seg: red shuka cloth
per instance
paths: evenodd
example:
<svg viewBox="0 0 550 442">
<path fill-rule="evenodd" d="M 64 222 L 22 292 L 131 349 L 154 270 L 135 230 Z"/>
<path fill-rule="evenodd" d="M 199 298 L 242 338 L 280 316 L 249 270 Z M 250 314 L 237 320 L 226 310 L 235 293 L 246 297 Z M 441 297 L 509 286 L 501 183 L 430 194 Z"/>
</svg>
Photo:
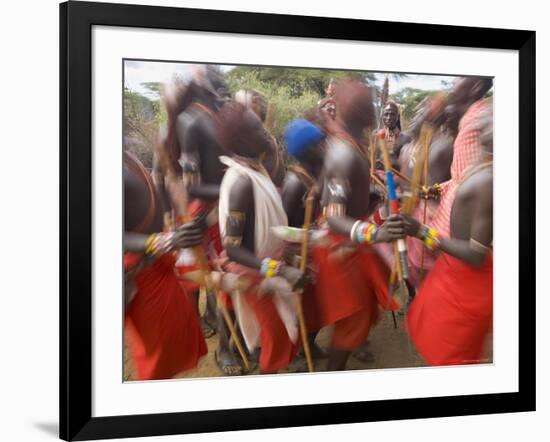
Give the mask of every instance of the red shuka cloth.
<svg viewBox="0 0 550 442">
<path fill-rule="evenodd" d="M 221 235 L 219 227 L 219 223 L 216 223 L 207 228 L 207 229 L 204 233 L 202 245 L 209 259 L 213 259 L 213 255 L 219 256 L 223 250 L 221 239 Z M 180 281 L 186 290 L 190 292 L 195 292 L 199 290 L 200 284 L 184 279 L 183 276 L 186 272 L 193 271 L 198 269 L 197 264 L 191 265 L 180 265 L 176 268 L 178 273 L 181 278 Z M 190 218 L 192 218 L 198 215 L 202 212 L 209 212 L 216 205 L 213 203 L 207 203 L 197 199 L 194 199 L 189 205 L 188 209 Z"/>
<path fill-rule="evenodd" d="M 398 306 L 388 292 L 390 270 L 377 253 L 371 246 L 365 244 L 357 247 L 352 251 L 341 255 L 338 248 L 332 250 L 326 247 L 314 247 L 313 252 L 313 258 L 318 270 L 318 274 L 315 290 L 317 305 L 316 311 L 319 316 L 317 325 L 321 327 L 335 323 L 332 346 L 345 350 L 353 350 L 366 341 L 371 327 L 377 321 L 379 305 L 384 310 L 396 310 Z"/>
<path fill-rule="evenodd" d="M 254 312 L 260 328 L 260 351 L 259 364 L 260 370 L 264 373 L 276 373 L 280 370 L 285 369 L 290 364 L 301 345 L 299 338 L 294 344 L 288 334 L 284 324 L 279 315 L 272 298 L 269 294 L 259 295 L 255 292 L 245 294 L 246 300 Z"/>
<path fill-rule="evenodd" d="M 447 254 L 442 253 L 437 260 L 410 307 L 406 320 L 410 335 L 419 353 L 429 365 L 455 365 L 481 362 L 484 341 L 492 326 L 493 288 L 493 270 L 492 255 L 488 254 L 482 266 L 477 268 Z"/>
<path fill-rule="evenodd" d="M 191 301 L 180 285 L 174 273 L 175 258 L 171 255 L 164 255 L 139 271 L 135 278 L 137 293 L 126 309 L 125 322 L 125 331 L 129 347 L 135 364 L 137 379 L 142 380 L 168 379 L 181 372 L 195 367 L 200 357 L 207 353 L 206 345 Z"/>
</svg>

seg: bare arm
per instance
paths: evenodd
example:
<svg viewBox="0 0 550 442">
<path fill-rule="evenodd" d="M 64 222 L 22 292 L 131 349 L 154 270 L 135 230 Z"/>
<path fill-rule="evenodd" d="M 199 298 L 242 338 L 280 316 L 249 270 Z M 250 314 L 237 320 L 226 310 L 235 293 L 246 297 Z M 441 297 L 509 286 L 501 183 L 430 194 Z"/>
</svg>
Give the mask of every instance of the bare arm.
<svg viewBox="0 0 550 442">
<path fill-rule="evenodd" d="M 481 266 L 489 249 L 492 239 L 493 209 L 492 184 L 489 191 L 480 191 L 478 203 L 472 221 L 469 240 L 462 240 L 454 238 L 446 239 L 442 239 L 440 243 L 441 250 L 466 262 L 474 266 Z"/>
<path fill-rule="evenodd" d="M 346 163 L 341 160 L 336 160 L 333 164 L 333 169 L 326 174 L 330 176 L 327 182 L 328 195 L 327 216 L 327 221 L 331 230 L 347 237 L 350 237 L 353 229 L 357 226 L 358 220 L 346 215 L 346 208 L 347 200 L 351 192 L 349 181 L 345 177 L 350 175 L 350 168 L 346 168 Z M 402 219 L 397 216 L 390 216 L 381 227 L 376 228 L 376 233 L 371 236 L 368 242 L 373 243 L 394 241 L 404 236 L 404 228 Z M 369 189 L 364 190 L 368 196 Z"/>
<path fill-rule="evenodd" d="M 294 215 L 299 211 L 303 211 L 301 204 L 306 188 L 295 174 L 289 171 L 286 176 L 283 183 L 282 193 L 281 195 L 284 209 L 289 219 L 295 218 Z M 302 227 L 301 226 L 292 226 L 295 227 Z"/>
<path fill-rule="evenodd" d="M 191 198 L 196 198 L 206 200 L 217 200 L 219 197 L 219 186 L 214 184 L 202 184 L 200 174 L 200 153 L 199 149 L 200 143 L 204 141 L 204 129 L 200 127 L 201 122 L 197 119 L 191 121 L 190 116 L 183 114 L 178 117 L 177 124 L 177 132 L 178 140 L 182 153 L 179 161 L 182 167 L 184 176 L 184 182 L 188 193 Z"/>
<path fill-rule="evenodd" d="M 229 213 L 226 221 L 224 242 L 224 246 L 229 259 L 242 265 L 259 271 L 262 267 L 262 260 L 257 257 L 253 252 L 242 245 L 243 236 L 245 232 L 246 220 L 246 216 L 254 216 L 254 205 L 252 184 L 249 178 L 245 177 L 241 177 L 234 185 L 229 196 Z M 308 281 L 307 276 L 297 269 L 284 265 L 281 261 L 277 275 L 281 276 L 287 280 L 293 288 L 303 287 Z"/>
<path fill-rule="evenodd" d="M 175 232 L 167 233 L 160 232 L 152 234 L 146 234 L 131 232 L 124 232 L 124 247 L 125 251 L 132 252 L 141 253 L 146 251 L 148 243 L 152 236 L 158 235 L 163 236 L 167 244 L 162 250 L 169 251 L 178 248 L 189 248 L 201 244 L 203 232 L 206 228 L 205 219 L 205 215 L 200 215 L 191 222 L 178 227 Z"/>
<path fill-rule="evenodd" d="M 242 176 L 235 183 L 230 191 L 229 200 L 229 213 L 226 222 L 225 229 L 224 246 L 229 259 L 250 268 L 259 270 L 261 266 L 261 260 L 255 256 L 254 252 L 244 247 L 242 243 L 246 225 L 246 218 L 254 213 L 254 204 L 252 183 L 248 177 Z"/>
<path fill-rule="evenodd" d="M 478 199 L 472 220 L 470 231 L 470 239 L 445 238 L 439 239 L 439 249 L 473 266 L 481 266 L 486 256 L 490 249 L 490 245 L 492 241 L 493 206 L 492 189 L 492 180 L 489 189 L 482 189 L 479 193 Z M 428 227 L 423 227 L 419 221 L 409 216 L 403 216 L 407 235 L 413 236 L 422 237 L 422 232 Z"/>
</svg>

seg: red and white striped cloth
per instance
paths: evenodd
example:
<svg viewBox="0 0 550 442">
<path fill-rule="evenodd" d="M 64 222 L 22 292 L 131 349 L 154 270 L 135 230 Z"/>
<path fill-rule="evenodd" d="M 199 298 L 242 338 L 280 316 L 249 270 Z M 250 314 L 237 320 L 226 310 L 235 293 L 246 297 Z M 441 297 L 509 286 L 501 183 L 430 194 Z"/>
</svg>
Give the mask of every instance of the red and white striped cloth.
<svg viewBox="0 0 550 442">
<path fill-rule="evenodd" d="M 481 149 L 479 125 L 480 116 L 484 113 L 489 111 L 491 104 L 490 100 L 483 99 L 478 101 L 471 105 L 462 118 L 459 125 L 459 131 L 454 143 L 453 158 L 451 169 L 451 180 L 441 184 L 442 188 L 442 192 L 440 198 L 440 204 L 433 216 L 431 226 L 438 232 L 441 237 L 450 237 L 450 225 L 451 211 L 453 204 L 456 190 L 459 185 L 464 174 L 470 167 L 476 163 L 481 153 Z"/>
</svg>

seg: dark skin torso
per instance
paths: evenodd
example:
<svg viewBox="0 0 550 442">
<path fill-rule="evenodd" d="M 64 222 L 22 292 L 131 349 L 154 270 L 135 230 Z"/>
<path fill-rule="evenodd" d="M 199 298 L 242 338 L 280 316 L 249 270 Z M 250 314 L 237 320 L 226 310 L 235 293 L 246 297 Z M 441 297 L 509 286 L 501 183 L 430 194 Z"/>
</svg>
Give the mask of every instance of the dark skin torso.
<svg viewBox="0 0 550 442">
<path fill-rule="evenodd" d="M 456 191 L 455 198 L 451 212 L 451 238 L 441 238 L 440 243 L 440 250 L 453 256 L 473 266 L 482 266 L 488 251 L 488 247 L 492 244 L 493 234 L 492 228 L 493 222 L 493 178 L 492 167 L 487 167 L 479 170 L 466 179 Z M 406 230 L 408 235 L 414 236 L 419 232 L 420 222 L 409 216 L 404 216 Z M 472 247 L 471 238 L 486 247 L 482 250 L 478 247 Z"/>
<path fill-rule="evenodd" d="M 405 145 L 411 141 L 411 137 L 401 132 L 399 136 L 395 141 L 393 147 L 389 152 L 390 160 L 392 164 L 392 167 L 398 167 L 400 154 L 403 147 Z"/>
<path fill-rule="evenodd" d="M 288 218 L 288 225 L 292 227 L 302 227 L 304 222 L 304 208 L 303 201 L 308 189 L 303 182 L 294 171 L 289 170 L 286 175 L 283 184 L 282 195 L 281 193 L 284 208 Z"/>
<path fill-rule="evenodd" d="M 327 185 L 331 179 L 339 180 L 347 187 L 348 191 L 346 206 L 346 215 L 356 219 L 363 218 L 369 214 L 370 167 L 370 163 L 367 157 L 356 151 L 350 144 L 338 142 L 330 146 L 327 155 L 325 165 L 325 173 Z"/>
<path fill-rule="evenodd" d="M 453 145 L 454 139 L 450 136 L 446 134 L 441 134 L 435 137 L 430 146 L 429 165 L 429 185 L 433 185 L 437 183 L 441 183 L 451 179 L 450 169 L 451 167 L 453 156 Z"/>
<path fill-rule="evenodd" d="M 451 177 L 450 172 L 453 156 L 453 145 L 454 139 L 450 136 L 444 133 L 438 133 L 433 136 L 430 146 L 429 161 L 428 167 L 429 185 L 448 181 Z M 399 171 L 406 176 L 411 177 L 413 172 L 410 166 L 410 156 L 412 153 L 412 144 L 409 144 L 406 148 L 402 150 L 399 161 L 400 165 Z"/>
<path fill-rule="evenodd" d="M 129 169 L 124 163 L 124 209 L 124 217 L 125 231 L 130 232 L 143 221 L 151 203 L 149 191 L 146 182 L 142 177 L 138 177 L 134 171 Z M 147 234 L 162 231 L 163 222 L 162 217 L 162 209 L 158 204 L 159 199 L 156 198 L 157 202 L 154 219 L 152 223 L 142 233 Z"/>
<path fill-rule="evenodd" d="M 479 171 L 466 179 L 459 187 L 456 192 L 451 214 L 451 237 L 457 239 L 468 240 L 472 237 L 485 244 L 489 244 L 492 240 L 492 210 L 493 196 L 492 181 L 493 177 L 492 168 L 486 168 Z"/>
<path fill-rule="evenodd" d="M 223 177 L 224 171 L 224 167 L 219 160 L 219 156 L 225 154 L 217 139 L 217 131 L 212 117 L 205 112 L 193 109 L 182 114 L 177 118 L 178 130 L 178 138 L 183 154 L 189 155 L 197 160 L 199 164 L 200 185 L 188 189 L 191 196 L 207 199 L 216 199 L 219 191 L 219 186 Z"/>
</svg>

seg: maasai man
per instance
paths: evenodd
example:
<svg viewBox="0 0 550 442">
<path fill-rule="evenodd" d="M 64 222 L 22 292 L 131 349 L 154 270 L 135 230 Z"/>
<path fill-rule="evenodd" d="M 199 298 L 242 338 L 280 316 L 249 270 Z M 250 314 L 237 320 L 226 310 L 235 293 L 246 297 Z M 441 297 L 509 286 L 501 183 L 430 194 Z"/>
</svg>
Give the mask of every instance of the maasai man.
<svg viewBox="0 0 550 442">
<path fill-rule="evenodd" d="M 124 240 L 125 294 L 126 298 L 125 321 L 125 334 L 135 367 L 135 374 L 138 380 L 166 379 L 196 366 L 198 361 L 207 351 L 198 320 L 191 301 L 180 285 L 175 273 L 175 250 L 201 244 L 204 220 L 200 218 L 191 223 L 180 226 L 176 231 L 164 233 L 162 204 L 155 191 L 151 178 L 139 160 L 126 150 L 124 156 L 124 215 L 125 231 Z"/>
<path fill-rule="evenodd" d="M 288 165 L 281 196 L 290 227 L 303 228 L 306 206 L 306 202 L 309 196 L 313 199 L 312 218 L 313 223 L 319 214 L 318 193 L 320 175 L 324 164 L 326 134 L 318 126 L 305 119 L 292 120 L 285 130 L 284 138 L 288 154 L 299 164 L 293 163 Z M 319 323 L 319 314 L 315 294 L 314 284 L 309 284 L 304 290 L 302 298 L 305 320 L 309 332 L 309 343 L 314 359 L 328 356 L 326 352 L 315 344 L 315 337 L 320 328 Z M 299 247 L 293 247 L 289 246 L 285 259 L 292 265 L 298 268 L 301 257 Z"/>
<path fill-rule="evenodd" d="M 426 99 L 424 104 L 418 111 L 411 122 L 407 135 L 412 139 L 402 148 L 399 160 L 401 173 L 410 178 L 417 159 L 421 156 L 419 151 L 420 145 L 419 145 L 421 129 L 424 124 L 429 124 L 432 130 L 431 142 L 429 148 L 428 186 L 432 186 L 447 181 L 451 178 L 450 171 L 453 155 L 453 145 L 456 134 L 452 135 L 445 125 L 445 114 L 444 109 L 447 102 L 447 97 L 442 94 L 432 97 Z"/>
<path fill-rule="evenodd" d="M 354 81 L 346 81 L 337 83 L 335 97 L 338 112 L 337 117 L 340 124 L 340 131 L 329 140 L 323 171 L 324 177 L 325 211 L 329 228 L 333 232 L 330 247 L 315 247 L 314 256 L 318 271 L 316 293 L 319 304 L 321 325 L 334 324 L 328 370 L 344 370 L 349 354 L 366 341 L 370 330 L 378 317 L 378 304 L 386 309 L 396 309 L 397 305 L 388 294 L 389 269 L 370 245 L 377 242 L 388 242 L 404 236 L 403 222 L 391 216 L 379 227 L 365 221 L 370 214 L 370 163 L 362 141 L 365 130 L 374 123 L 374 110 L 370 91 L 364 84 Z"/>
<path fill-rule="evenodd" d="M 423 186 L 422 190 L 410 189 L 410 181 L 398 180 L 403 192 L 419 192 L 421 196 L 421 202 L 416 208 L 413 215 L 417 219 L 429 224 L 439 205 L 439 195 L 440 183 L 445 182 L 450 179 L 450 169 L 453 157 L 453 145 L 454 139 L 445 126 L 445 116 L 444 109 L 447 102 L 446 96 L 440 95 L 426 99 L 423 107 L 415 115 L 408 132 L 412 139 L 410 143 L 406 144 L 401 151 L 400 160 L 400 172 L 411 180 L 414 169 L 420 167 L 422 178 L 419 184 Z M 408 237 L 407 243 L 409 264 L 409 282 L 415 287 L 419 286 L 425 269 L 430 269 L 434 262 L 434 256 L 423 248 L 422 244 Z M 424 183 L 424 165 L 425 146 L 420 136 L 421 130 L 424 125 L 428 125 L 431 129 L 431 140 L 428 148 L 429 154 L 427 168 L 427 183 Z"/>
<path fill-rule="evenodd" d="M 383 110 L 382 117 L 384 127 L 381 130 L 384 136 L 388 150 L 392 167 L 397 168 L 399 167 L 399 157 L 402 147 L 411 141 L 411 137 L 402 132 L 401 127 L 400 115 L 399 108 L 396 102 L 388 100 Z"/>
<path fill-rule="evenodd" d="M 224 155 L 221 160 L 227 167 L 220 190 L 219 215 L 224 247 L 231 262 L 227 267 L 229 272 L 245 274 L 257 283 L 246 293 L 233 293 L 233 303 L 247 347 L 251 351 L 260 346 L 259 366 L 261 373 L 275 373 L 287 367 L 296 353 L 298 346 L 298 331 L 296 325 L 294 289 L 306 282 L 304 276 L 299 270 L 284 264 L 282 260 L 282 243 L 272 231 L 273 227 L 287 224 L 287 219 L 279 193 L 262 164 L 262 158 L 272 146 L 271 138 L 257 116 L 250 110 L 238 103 L 228 103 L 221 110 L 221 139 L 226 150 L 234 153 L 231 158 Z"/>
<path fill-rule="evenodd" d="M 192 83 L 193 93 L 190 104 L 178 115 L 176 123 L 177 140 L 181 150 L 179 161 L 183 171 L 183 178 L 188 193 L 192 199 L 189 209 L 191 214 L 205 212 L 209 214 L 209 228 L 203 245 L 210 261 L 216 261 L 222 250 L 219 227 L 217 220 L 217 205 L 220 185 L 225 169 L 218 158 L 225 153 L 218 140 L 219 115 L 218 110 L 230 97 L 222 73 L 217 68 L 208 65 L 197 67 Z M 238 359 L 229 346 L 229 332 L 222 314 L 215 306 L 214 296 L 210 293 L 207 297 L 207 311 L 202 323 L 205 336 L 209 336 L 217 330 L 220 335 L 217 362 L 223 373 L 227 375 L 239 375 L 244 371 Z M 182 253 L 177 262 L 184 273 L 195 266 L 194 256 L 189 253 Z M 189 288 L 193 290 L 198 307 L 199 286 L 188 283 Z"/>
<path fill-rule="evenodd" d="M 493 274 L 492 251 L 493 199 L 492 136 L 492 112 L 481 114 L 478 123 L 482 153 L 477 163 L 464 174 L 456 190 L 451 215 L 451 238 L 440 237 L 436 230 L 420 223 L 412 217 L 405 217 L 407 234 L 421 239 L 428 248 L 441 250 L 441 254 L 424 282 L 407 315 L 407 323 L 410 335 L 420 355 L 431 365 L 457 365 L 483 362 L 484 344 L 492 326 Z"/>
<path fill-rule="evenodd" d="M 260 119 L 269 133 L 271 124 L 268 120 L 268 112 L 269 108 L 268 103 L 264 95 L 257 91 L 250 89 L 244 89 L 238 91 L 235 95 L 235 100 L 253 111 Z M 273 147 L 265 155 L 263 159 L 263 164 L 277 188 L 281 188 L 285 175 L 284 153 L 274 137 L 272 137 Z"/>
<path fill-rule="evenodd" d="M 285 130 L 284 138 L 288 153 L 297 163 L 289 164 L 283 185 L 282 198 L 284 207 L 288 217 L 288 225 L 294 227 L 302 227 L 304 222 L 305 202 L 308 193 L 313 190 L 320 176 L 324 162 L 326 135 L 318 126 L 304 119 L 292 120 Z"/>
<path fill-rule="evenodd" d="M 479 157 L 481 152 L 481 144 L 479 138 L 479 122 L 480 116 L 487 112 L 491 107 L 491 98 L 483 99 L 492 86 L 492 78 L 469 77 L 458 81 L 449 97 L 449 103 L 445 110 L 447 116 L 446 125 L 452 133 L 457 133 L 454 143 L 453 152 L 453 160 L 451 166 L 451 179 L 441 184 L 440 204 L 433 216 L 432 224 L 441 237 L 449 237 L 451 212 L 456 188 L 461 181 L 464 173 Z"/>
</svg>

